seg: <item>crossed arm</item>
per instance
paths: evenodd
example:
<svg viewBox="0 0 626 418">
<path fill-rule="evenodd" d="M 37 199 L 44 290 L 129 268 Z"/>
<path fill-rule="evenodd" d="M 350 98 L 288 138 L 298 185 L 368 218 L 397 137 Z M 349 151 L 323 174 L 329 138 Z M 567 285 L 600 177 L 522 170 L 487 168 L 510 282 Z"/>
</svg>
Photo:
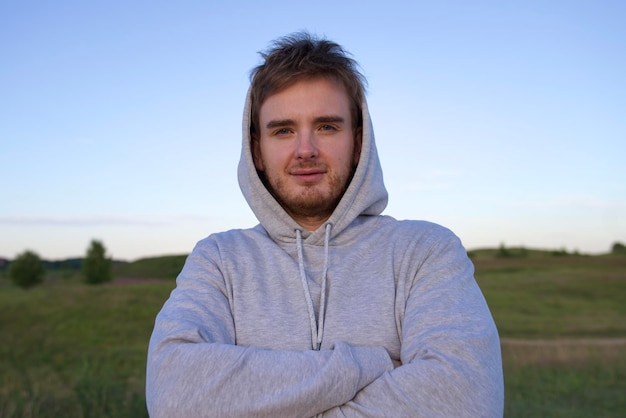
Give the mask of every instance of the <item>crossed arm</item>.
<svg viewBox="0 0 626 418">
<path fill-rule="evenodd" d="M 236 345 L 236 333 L 225 286 L 217 271 L 190 260 L 188 269 L 202 268 L 204 280 L 179 278 L 178 287 L 157 317 L 149 348 L 147 374 L 147 403 L 151 417 L 199 417 L 203 416 L 256 417 L 309 417 L 321 414 L 326 417 L 440 416 L 471 417 L 502 416 L 502 375 L 498 337 L 484 300 L 473 279 L 471 263 L 460 261 L 456 274 L 431 280 L 440 273 L 438 264 L 425 265 L 409 294 L 403 323 L 401 358 L 392 360 L 384 347 L 362 347 L 339 341 L 328 349 L 318 351 L 274 350 Z"/>
</svg>

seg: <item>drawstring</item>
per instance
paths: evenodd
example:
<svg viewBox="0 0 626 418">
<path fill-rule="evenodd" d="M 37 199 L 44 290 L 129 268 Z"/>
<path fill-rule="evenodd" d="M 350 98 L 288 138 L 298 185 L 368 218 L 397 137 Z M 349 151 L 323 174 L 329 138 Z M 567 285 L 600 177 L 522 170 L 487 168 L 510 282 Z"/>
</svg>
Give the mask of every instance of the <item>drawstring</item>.
<svg viewBox="0 0 626 418">
<path fill-rule="evenodd" d="M 312 338 L 313 342 L 317 340 L 317 329 L 312 302 L 304 268 L 302 245 L 302 241 L 301 230 L 296 229 L 297 246 L 300 276 L 303 288 L 305 293 L 305 297 L 309 313 Z"/>
<path fill-rule="evenodd" d="M 309 313 L 312 339 L 312 348 L 315 350 L 320 350 L 323 337 L 326 302 L 326 295 L 327 275 L 329 263 L 329 243 L 332 224 L 328 223 L 325 226 L 324 257 L 324 265 L 322 275 L 322 279 L 318 319 L 316 323 L 313 305 L 305 271 L 303 254 L 302 231 L 296 228 L 296 238 L 300 276 Z"/>
<path fill-rule="evenodd" d="M 321 290 L 319 311 L 318 330 L 318 339 L 316 349 L 320 351 L 323 335 L 324 329 L 324 325 L 326 302 L 326 297 L 327 275 L 329 264 L 329 243 L 332 224 L 328 223 L 325 226 L 324 256 L 324 264 L 322 276 L 322 283 Z"/>
</svg>

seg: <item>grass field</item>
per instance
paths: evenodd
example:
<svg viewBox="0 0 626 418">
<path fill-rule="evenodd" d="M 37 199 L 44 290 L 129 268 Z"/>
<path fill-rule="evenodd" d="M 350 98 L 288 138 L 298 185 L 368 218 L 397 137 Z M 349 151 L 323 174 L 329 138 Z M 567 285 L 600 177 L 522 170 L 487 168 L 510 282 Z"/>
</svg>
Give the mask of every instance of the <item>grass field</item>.
<svg viewBox="0 0 626 418">
<path fill-rule="evenodd" d="M 60 283 L 50 284 L 27 291 L 11 288 L 2 288 L 0 295 L 0 331 L 3 343 L 0 350 L 0 417 L 145 417 L 144 376 L 146 348 L 154 318 L 173 285 L 172 281 L 163 283 L 91 286 L 75 283 Z"/>
<path fill-rule="evenodd" d="M 626 417 L 626 286 L 626 256 L 590 256 L 554 254 L 547 252 L 533 252 L 520 257 L 498 258 L 490 251 L 473 255 L 477 279 L 490 306 L 502 338 L 503 363 L 505 374 L 505 417 Z"/>
<path fill-rule="evenodd" d="M 626 257 L 557 255 L 541 252 L 531 252 L 521 257 L 497 258 L 491 250 L 471 253 L 477 269 L 476 276 L 489 303 L 501 333 L 505 376 L 505 417 L 626 417 Z M 0 417 L 146 417 L 144 392 L 146 348 L 155 315 L 173 287 L 173 277 L 169 280 L 163 274 L 161 281 L 113 283 L 99 286 L 86 286 L 68 272 L 51 277 L 44 285 L 25 291 L 14 287 L 0 277 Z M 153 277 L 149 272 L 179 269 L 180 258 L 157 259 L 140 267 L 131 265 L 116 274 L 134 278 Z"/>
</svg>

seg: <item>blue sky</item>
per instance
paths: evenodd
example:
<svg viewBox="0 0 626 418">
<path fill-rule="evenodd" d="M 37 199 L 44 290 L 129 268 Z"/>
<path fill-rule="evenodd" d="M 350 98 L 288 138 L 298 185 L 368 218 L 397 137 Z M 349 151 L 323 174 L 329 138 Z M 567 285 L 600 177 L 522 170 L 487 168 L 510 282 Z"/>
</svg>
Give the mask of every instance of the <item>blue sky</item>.
<svg viewBox="0 0 626 418">
<path fill-rule="evenodd" d="M 626 3 L 619 1 L 457 1 L 415 2 L 320 1 L 314 2 L 116 1 L 6 1 L 0 3 L 0 256 L 12 258 L 28 248 L 49 259 L 83 256 L 91 239 L 101 239 L 112 257 L 131 260 L 146 256 L 187 253 L 205 235 L 227 229 L 253 226 L 256 221 L 237 187 L 236 170 L 240 150 L 242 109 L 250 69 L 260 62 L 258 53 L 279 36 L 304 29 L 339 42 L 356 57 L 369 81 L 368 98 L 390 201 L 386 213 L 401 219 L 425 219 L 446 225 L 458 234 L 468 248 L 523 245 L 530 248 L 565 249 L 591 253 L 607 252 L 614 241 L 626 242 L 626 52 Z"/>
</svg>

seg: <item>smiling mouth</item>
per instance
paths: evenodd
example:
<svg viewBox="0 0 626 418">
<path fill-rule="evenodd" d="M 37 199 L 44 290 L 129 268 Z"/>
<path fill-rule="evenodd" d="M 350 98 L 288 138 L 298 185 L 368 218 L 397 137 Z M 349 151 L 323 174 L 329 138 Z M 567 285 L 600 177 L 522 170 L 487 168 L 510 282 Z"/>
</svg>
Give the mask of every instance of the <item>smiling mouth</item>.
<svg viewBox="0 0 626 418">
<path fill-rule="evenodd" d="M 292 175 L 297 176 L 304 176 L 311 175 L 324 174 L 324 171 L 322 170 L 317 169 L 315 170 L 295 170 L 291 172 Z"/>
<path fill-rule="evenodd" d="M 323 168 L 297 168 L 290 171 L 290 175 L 291 175 L 295 178 L 305 182 L 315 182 L 319 180 L 323 177 L 326 172 Z"/>
<path fill-rule="evenodd" d="M 291 173 L 294 177 L 306 180 L 313 180 L 322 177 L 325 173 L 321 171 L 313 171 L 311 172 L 301 172 Z"/>
</svg>

